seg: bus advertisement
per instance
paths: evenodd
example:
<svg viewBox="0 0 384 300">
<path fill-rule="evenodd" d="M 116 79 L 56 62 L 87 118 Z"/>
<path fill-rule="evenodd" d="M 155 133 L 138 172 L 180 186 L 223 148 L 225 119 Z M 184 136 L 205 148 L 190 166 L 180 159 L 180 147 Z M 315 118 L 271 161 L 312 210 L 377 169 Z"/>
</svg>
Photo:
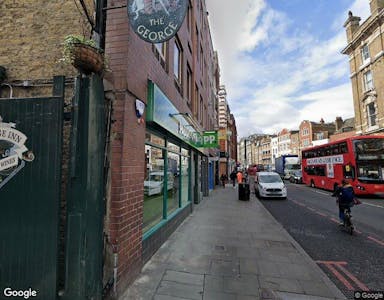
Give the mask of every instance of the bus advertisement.
<svg viewBox="0 0 384 300">
<path fill-rule="evenodd" d="M 306 185 L 333 191 L 341 182 L 345 178 L 354 188 L 355 195 L 374 195 L 384 197 L 384 136 L 356 136 L 322 145 L 304 149 L 302 151 L 302 171 L 303 181 Z"/>
</svg>

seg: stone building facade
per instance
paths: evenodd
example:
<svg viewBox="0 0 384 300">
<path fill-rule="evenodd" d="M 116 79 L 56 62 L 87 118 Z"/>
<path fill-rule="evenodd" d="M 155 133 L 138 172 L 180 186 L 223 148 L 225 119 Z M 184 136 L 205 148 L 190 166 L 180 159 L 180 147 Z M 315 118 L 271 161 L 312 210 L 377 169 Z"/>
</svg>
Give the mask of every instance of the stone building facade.
<svg viewBox="0 0 384 300">
<path fill-rule="evenodd" d="M 350 72 L 352 87 L 355 117 L 356 134 L 362 134 L 366 135 L 373 134 L 382 134 L 384 130 L 384 46 L 383 42 L 384 36 L 384 0 L 370 0 L 370 9 L 371 15 L 360 25 L 360 17 L 354 16 L 352 12 L 349 12 L 347 20 L 344 25 L 346 32 L 348 45 L 343 49 L 342 53 L 349 56 Z"/>
</svg>

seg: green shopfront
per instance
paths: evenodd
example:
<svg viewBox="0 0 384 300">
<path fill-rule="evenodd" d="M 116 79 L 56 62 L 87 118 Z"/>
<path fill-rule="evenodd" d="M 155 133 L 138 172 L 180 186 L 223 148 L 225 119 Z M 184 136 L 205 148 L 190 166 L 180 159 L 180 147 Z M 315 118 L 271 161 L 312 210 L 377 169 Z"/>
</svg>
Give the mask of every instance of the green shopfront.
<svg viewBox="0 0 384 300">
<path fill-rule="evenodd" d="M 148 80 L 148 95 L 146 119 L 146 127 L 144 177 L 143 231 L 143 261 L 147 261 L 167 239 L 170 235 L 192 211 L 192 203 L 199 203 L 202 197 L 201 186 L 201 162 L 204 154 L 201 150 L 202 136 L 187 113 L 179 112 L 157 85 Z"/>
</svg>

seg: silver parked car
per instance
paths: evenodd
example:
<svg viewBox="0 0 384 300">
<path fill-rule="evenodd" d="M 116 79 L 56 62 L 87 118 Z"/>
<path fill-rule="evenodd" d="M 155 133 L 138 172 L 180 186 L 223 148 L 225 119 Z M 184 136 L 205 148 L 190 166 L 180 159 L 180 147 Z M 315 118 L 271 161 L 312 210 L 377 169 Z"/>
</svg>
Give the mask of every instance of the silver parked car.
<svg viewBox="0 0 384 300">
<path fill-rule="evenodd" d="M 255 177 L 255 193 L 258 198 L 276 198 L 287 199 L 287 191 L 286 187 L 279 174 L 275 172 L 258 172 Z"/>
</svg>

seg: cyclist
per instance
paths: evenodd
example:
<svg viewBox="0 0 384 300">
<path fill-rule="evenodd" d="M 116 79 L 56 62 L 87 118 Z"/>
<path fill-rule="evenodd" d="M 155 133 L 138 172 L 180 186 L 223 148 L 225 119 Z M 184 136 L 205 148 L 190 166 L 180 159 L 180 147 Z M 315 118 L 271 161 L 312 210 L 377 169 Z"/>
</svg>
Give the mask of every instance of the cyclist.
<svg viewBox="0 0 384 300">
<path fill-rule="evenodd" d="M 337 188 L 333 194 L 331 195 L 337 197 L 337 201 L 339 208 L 339 213 L 340 225 L 344 225 L 345 218 L 344 214 L 344 210 L 347 209 L 350 214 L 351 210 L 352 205 L 353 207 L 354 201 L 354 193 L 353 188 L 344 178 L 342 181 L 342 186 Z"/>
</svg>

